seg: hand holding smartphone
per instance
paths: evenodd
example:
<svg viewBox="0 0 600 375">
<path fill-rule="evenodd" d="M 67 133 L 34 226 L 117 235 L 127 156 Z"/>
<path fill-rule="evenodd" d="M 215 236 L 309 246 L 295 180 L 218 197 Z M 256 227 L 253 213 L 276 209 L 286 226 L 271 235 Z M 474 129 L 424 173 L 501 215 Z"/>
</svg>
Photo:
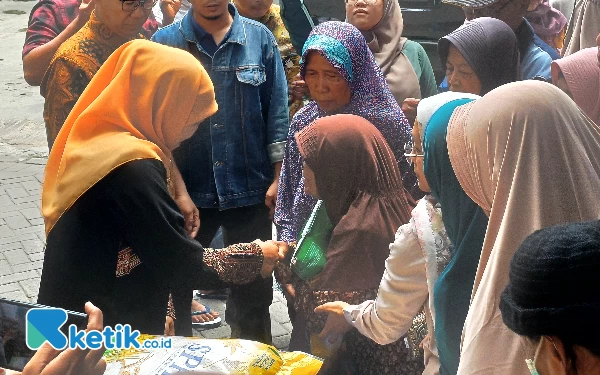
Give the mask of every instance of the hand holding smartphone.
<svg viewBox="0 0 600 375">
<path fill-rule="evenodd" d="M 27 347 L 26 328 L 27 324 L 26 317 L 29 310 L 33 308 L 47 308 L 47 306 L 24 302 L 0 298 L 0 368 L 4 368 L 10 370 L 22 371 L 36 353 Z M 87 322 L 87 314 L 78 312 L 67 311 L 68 315 L 67 321 L 62 327 L 65 334 L 69 325 L 74 324 L 81 329 L 85 329 Z M 6 372 L 7 375 L 11 374 L 11 372 Z"/>
</svg>

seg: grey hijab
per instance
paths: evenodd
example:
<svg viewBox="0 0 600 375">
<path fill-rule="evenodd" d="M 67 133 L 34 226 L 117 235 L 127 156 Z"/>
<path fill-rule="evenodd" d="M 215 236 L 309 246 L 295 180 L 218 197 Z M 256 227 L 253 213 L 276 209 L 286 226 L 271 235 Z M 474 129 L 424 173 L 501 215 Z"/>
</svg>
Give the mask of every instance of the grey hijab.
<svg viewBox="0 0 600 375">
<path fill-rule="evenodd" d="M 516 36 L 513 30 L 505 23 L 497 19 L 488 17 L 482 17 L 471 21 L 467 22 L 456 30 L 441 39 L 438 43 L 438 48 L 442 66 L 446 66 L 450 45 L 455 46 L 471 67 L 481 82 L 481 92 L 482 96 L 493 89 L 507 83 L 520 80 L 520 59 Z"/>
</svg>

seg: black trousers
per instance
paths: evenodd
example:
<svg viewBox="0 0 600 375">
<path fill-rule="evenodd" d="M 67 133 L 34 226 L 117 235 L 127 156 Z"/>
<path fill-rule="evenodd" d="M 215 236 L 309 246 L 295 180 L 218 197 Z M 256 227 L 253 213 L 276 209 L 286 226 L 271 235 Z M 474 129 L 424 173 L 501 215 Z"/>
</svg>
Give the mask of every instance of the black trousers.
<svg viewBox="0 0 600 375">
<path fill-rule="evenodd" d="M 271 327 L 271 322 L 269 310 L 273 297 L 273 278 L 264 279 L 259 275 L 256 280 L 248 284 L 230 286 L 230 293 L 227 300 L 227 305 L 225 314 L 226 322 L 231 326 L 231 337 L 262 342 L 268 344 L 272 344 Z M 269 209 L 263 204 L 251 206 L 229 209 L 221 211 L 215 208 L 199 208 L 201 224 L 196 240 L 204 247 L 209 247 L 211 241 L 221 226 L 225 247 L 237 243 L 250 242 L 258 238 L 264 241 L 272 238 L 272 224 L 269 214 Z"/>
</svg>

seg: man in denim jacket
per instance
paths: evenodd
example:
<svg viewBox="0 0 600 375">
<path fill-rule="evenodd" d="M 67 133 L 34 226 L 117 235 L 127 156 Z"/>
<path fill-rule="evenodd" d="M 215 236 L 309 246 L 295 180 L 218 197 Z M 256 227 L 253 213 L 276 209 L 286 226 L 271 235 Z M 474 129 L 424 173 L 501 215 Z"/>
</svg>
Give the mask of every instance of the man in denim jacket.
<svg viewBox="0 0 600 375">
<path fill-rule="evenodd" d="M 277 186 L 289 124 L 287 82 L 277 43 L 272 33 L 262 24 L 240 16 L 235 7 L 226 0 L 191 0 L 192 8 L 181 20 L 159 30 L 151 39 L 157 42 L 189 51 L 203 64 L 213 82 L 219 111 L 201 124 L 197 132 L 173 153 L 190 195 L 200 212 L 201 224 L 197 239 L 203 246 L 208 246 L 218 228 L 222 226 L 225 245 L 251 241 L 257 238 L 271 239 L 271 218 L 277 194 Z M 249 285 L 232 287 L 227 304 L 226 318 L 232 329 L 232 337 L 271 343 L 269 306 L 272 300 L 272 279 L 258 279 Z"/>
</svg>

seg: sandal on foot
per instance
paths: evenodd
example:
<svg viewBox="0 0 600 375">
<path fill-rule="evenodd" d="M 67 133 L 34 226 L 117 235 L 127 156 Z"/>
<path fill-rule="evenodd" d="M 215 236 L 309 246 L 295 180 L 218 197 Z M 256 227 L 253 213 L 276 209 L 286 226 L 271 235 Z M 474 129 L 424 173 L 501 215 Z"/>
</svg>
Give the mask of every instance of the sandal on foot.
<svg viewBox="0 0 600 375">
<path fill-rule="evenodd" d="M 193 327 L 200 328 L 214 328 L 220 326 L 222 321 L 221 317 L 215 317 L 212 321 L 204 322 L 192 322 Z M 194 311 L 190 314 L 193 316 L 202 315 L 211 313 L 211 310 L 209 306 L 205 306 L 205 310 L 203 311 Z"/>
</svg>

